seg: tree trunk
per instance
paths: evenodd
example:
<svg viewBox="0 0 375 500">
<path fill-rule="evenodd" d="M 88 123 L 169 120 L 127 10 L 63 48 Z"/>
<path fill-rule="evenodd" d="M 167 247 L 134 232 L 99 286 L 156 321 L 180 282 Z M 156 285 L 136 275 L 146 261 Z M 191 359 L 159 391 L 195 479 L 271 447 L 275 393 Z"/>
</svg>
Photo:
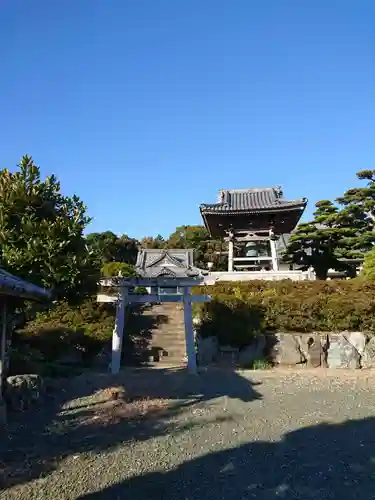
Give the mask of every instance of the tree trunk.
<svg viewBox="0 0 375 500">
<path fill-rule="evenodd" d="M 314 268 L 314 269 L 316 276 L 317 280 L 326 280 L 328 275 L 328 269 L 326 268 Z"/>
</svg>

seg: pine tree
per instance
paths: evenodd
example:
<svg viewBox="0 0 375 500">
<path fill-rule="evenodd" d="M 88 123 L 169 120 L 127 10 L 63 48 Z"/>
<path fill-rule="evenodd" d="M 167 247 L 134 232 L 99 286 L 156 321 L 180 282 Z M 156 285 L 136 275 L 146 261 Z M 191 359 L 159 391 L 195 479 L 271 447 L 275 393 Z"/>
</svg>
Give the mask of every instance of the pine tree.
<svg viewBox="0 0 375 500">
<path fill-rule="evenodd" d="M 347 267 L 343 263 L 339 261 L 336 252 L 343 234 L 338 225 L 339 209 L 326 199 L 317 203 L 313 221 L 299 224 L 295 232 L 291 237 L 284 258 L 286 262 L 292 263 L 301 266 L 305 271 L 312 266 L 318 279 L 326 279 L 329 268 L 333 268 L 340 270 Z"/>
</svg>

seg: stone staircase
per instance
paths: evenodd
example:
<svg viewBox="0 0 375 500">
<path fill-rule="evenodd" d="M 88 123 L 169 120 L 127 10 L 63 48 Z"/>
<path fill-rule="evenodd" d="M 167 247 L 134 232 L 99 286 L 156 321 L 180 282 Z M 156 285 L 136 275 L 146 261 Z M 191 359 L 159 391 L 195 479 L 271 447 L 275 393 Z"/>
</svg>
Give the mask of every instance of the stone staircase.
<svg viewBox="0 0 375 500">
<path fill-rule="evenodd" d="M 154 304 L 145 308 L 142 314 L 142 321 L 148 325 L 149 342 L 144 356 L 149 363 L 153 363 L 177 366 L 186 364 L 186 349 L 184 323 L 184 316 L 183 305 L 180 303 L 162 303 L 160 304 Z"/>
</svg>

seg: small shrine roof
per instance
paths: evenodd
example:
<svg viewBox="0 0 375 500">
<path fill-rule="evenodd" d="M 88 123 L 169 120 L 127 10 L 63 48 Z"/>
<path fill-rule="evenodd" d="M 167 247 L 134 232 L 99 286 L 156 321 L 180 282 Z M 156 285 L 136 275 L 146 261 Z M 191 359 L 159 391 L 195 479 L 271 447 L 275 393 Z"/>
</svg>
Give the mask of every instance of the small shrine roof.
<svg viewBox="0 0 375 500">
<path fill-rule="evenodd" d="M 171 278 L 180 278 L 197 277 L 201 275 L 201 271 L 197 268 L 193 266 L 193 250 L 187 249 L 141 249 L 138 254 L 137 258 L 136 267 L 137 274 L 141 277 L 146 278 L 156 278 L 160 277 Z"/>
<path fill-rule="evenodd" d="M 200 209 L 202 213 L 229 213 L 227 212 L 247 213 L 265 211 L 304 209 L 307 203 L 305 198 L 289 201 L 284 198 L 281 188 L 277 187 L 258 188 L 223 190 L 219 191 L 219 202 L 212 204 L 201 204 Z"/>
<path fill-rule="evenodd" d="M 23 299 L 36 300 L 45 300 L 50 298 L 50 292 L 45 289 L 28 282 L 18 277 L 11 274 L 0 268 L 0 295 L 4 295 L 23 298 Z"/>
</svg>

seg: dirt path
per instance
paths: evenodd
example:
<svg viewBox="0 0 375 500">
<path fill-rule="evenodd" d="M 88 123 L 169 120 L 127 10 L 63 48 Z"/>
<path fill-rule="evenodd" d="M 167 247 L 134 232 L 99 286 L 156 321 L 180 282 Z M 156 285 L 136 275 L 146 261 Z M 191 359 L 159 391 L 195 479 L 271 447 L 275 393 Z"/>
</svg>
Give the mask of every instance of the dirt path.
<svg viewBox="0 0 375 500">
<path fill-rule="evenodd" d="M 192 499 L 316 499 L 375 499 L 375 375 L 371 372 L 346 372 L 334 370 L 247 372 L 236 373 L 211 369 L 195 377 L 178 370 L 127 371 L 115 379 L 105 376 L 76 381 L 61 392 L 54 404 L 50 404 L 47 411 L 31 413 L 11 429 L 7 439 L 1 441 L 1 454 L 5 469 L 2 480 L 9 486 L 0 493 L 0 499 L 56 500 L 141 499 L 157 500 Z M 125 389 L 125 399 L 112 399 L 108 386 Z"/>
</svg>

